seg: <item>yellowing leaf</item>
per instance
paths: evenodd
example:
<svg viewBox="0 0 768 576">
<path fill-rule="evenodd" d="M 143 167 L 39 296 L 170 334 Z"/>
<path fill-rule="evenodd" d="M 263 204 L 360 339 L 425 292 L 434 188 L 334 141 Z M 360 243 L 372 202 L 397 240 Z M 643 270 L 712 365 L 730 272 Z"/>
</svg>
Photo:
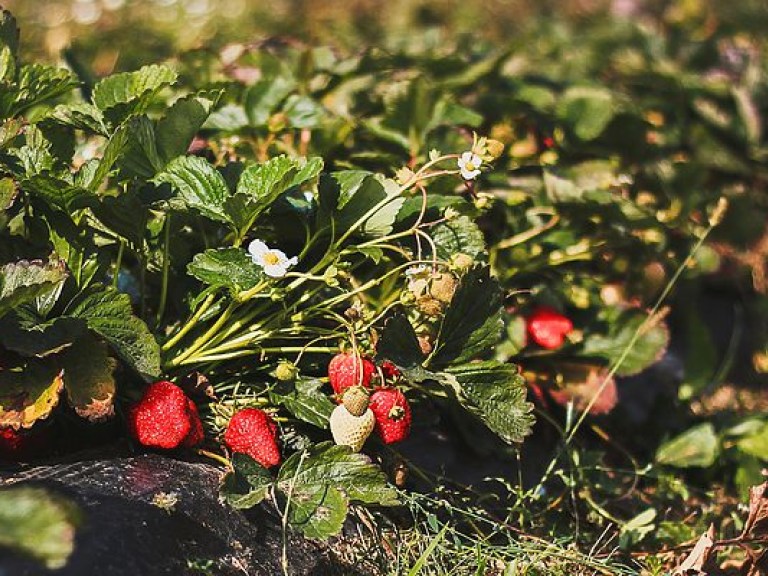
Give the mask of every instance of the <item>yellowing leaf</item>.
<svg viewBox="0 0 768 576">
<path fill-rule="evenodd" d="M 59 367 L 47 362 L 30 361 L 26 366 L 0 371 L 0 427 L 29 428 L 38 420 L 48 417 L 59 401 L 61 391 L 63 387 L 63 374 Z"/>
<path fill-rule="evenodd" d="M 80 339 L 67 351 L 64 361 L 64 382 L 69 403 L 79 416 L 94 422 L 106 420 L 114 415 L 114 398 L 116 391 L 116 385 L 113 375 L 116 362 L 108 353 L 108 347 L 102 342 L 89 335 Z"/>
</svg>

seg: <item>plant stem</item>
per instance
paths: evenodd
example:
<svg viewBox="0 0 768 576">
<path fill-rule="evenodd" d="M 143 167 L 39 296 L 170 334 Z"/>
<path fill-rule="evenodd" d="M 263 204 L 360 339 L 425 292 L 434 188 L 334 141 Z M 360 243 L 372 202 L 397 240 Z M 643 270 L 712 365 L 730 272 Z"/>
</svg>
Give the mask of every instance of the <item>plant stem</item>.
<svg viewBox="0 0 768 576">
<path fill-rule="evenodd" d="M 289 346 L 285 347 L 279 347 L 257 348 L 212 355 L 191 355 L 182 360 L 174 360 L 173 366 L 178 366 L 226 360 L 261 354 L 313 353 L 333 354 L 339 351 L 339 347 L 310 347 Z"/>
<path fill-rule="evenodd" d="M 171 213 L 169 212 L 166 216 L 164 231 L 164 246 L 163 255 L 162 276 L 161 291 L 156 320 L 156 324 L 159 326 L 163 317 L 166 305 L 168 288 L 170 256 L 169 251 L 170 237 Z"/>
<path fill-rule="evenodd" d="M 125 248 L 125 240 L 120 237 L 119 243 L 112 283 L 113 288 L 117 289 L 118 285 L 120 271 Z"/>
<path fill-rule="evenodd" d="M 203 302 L 194 314 L 180 330 L 160 348 L 164 351 L 170 350 L 174 346 L 193 328 L 205 312 L 206 312 L 213 302 L 215 298 L 215 294 L 210 294 Z"/>
<path fill-rule="evenodd" d="M 192 345 L 170 362 L 170 366 L 176 366 L 182 364 L 184 360 L 195 353 L 209 341 L 227 321 L 235 309 L 239 306 L 239 302 L 233 301 L 229 305 L 222 313 L 214 324 L 202 335 L 195 340 Z"/>
</svg>

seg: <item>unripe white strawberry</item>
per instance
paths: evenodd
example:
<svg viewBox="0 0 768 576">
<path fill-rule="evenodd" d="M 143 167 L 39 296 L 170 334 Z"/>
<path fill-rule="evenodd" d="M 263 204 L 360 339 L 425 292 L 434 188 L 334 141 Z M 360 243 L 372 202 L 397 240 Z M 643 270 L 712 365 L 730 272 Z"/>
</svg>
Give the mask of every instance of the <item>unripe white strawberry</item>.
<svg viewBox="0 0 768 576">
<path fill-rule="evenodd" d="M 371 433 L 375 425 L 375 418 L 373 412 L 368 408 L 361 416 L 355 416 L 348 411 L 346 407 L 342 404 L 335 408 L 330 417 L 330 427 L 334 441 L 338 445 L 346 445 L 351 447 L 353 452 L 359 452 L 368 437 Z"/>
</svg>

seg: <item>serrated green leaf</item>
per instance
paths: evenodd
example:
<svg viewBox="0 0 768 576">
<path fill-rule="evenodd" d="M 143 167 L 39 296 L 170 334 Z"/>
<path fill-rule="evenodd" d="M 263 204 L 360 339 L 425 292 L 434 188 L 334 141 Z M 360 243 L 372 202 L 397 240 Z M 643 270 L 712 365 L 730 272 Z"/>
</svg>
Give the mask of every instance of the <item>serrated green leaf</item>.
<svg viewBox="0 0 768 576">
<path fill-rule="evenodd" d="M 109 356 L 107 345 L 89 334 L 77 340 L 64 354 L 62 360 L 64 371 L 64 385 L 69 403 L 79 416 L 93 422 L 99 422 L 114 416 L 114 400 L 116 393 L 116 383 L 113 374 L 117 362 Z"/>
<path fill-rule="evenodd" d="M 378 359 L 392 361 L 399 369 L 416 369 L 421 367 L 425 357 L 422 352 L 414 328 L 404 313 L 394 313 L 385 323 L 380 335 L 376 350 Z"/>
<path fill-rule="evenodd" d="M 475 222 L 465 215 L 454 220 L 445 222 L 433 227 L 432 238 L 437 246 L 438 258 L 448 261 L 454 255 L 458 253 L 466 254 L 478 262 L 484 260 L 485 254 L 485 242 L 484 235 Z"/>
<path fill-rule="evenodd" d="M 115 234 L 127 240 L 129 245 L 140 251 L 144 244 L 144 237 L 148 216 L 148 210 L 143 204 L 134 190 L 125 190 L 117 196 L 105 196 L 100 199 L 99 203 L 91 207 L 91 211 L 101 224 L 107 227 L 111 234 Z"/>
<path fill-rule="evenodd" d="M 242 248 L 223 248 L 219 249 L 210 249 L 196 255 L 187 267 L 188 272 L 203 282 L 212 286 L 222 286 L 227 288 L 233 293 L 251 289 L 264 279 L 263 269 L 253 263 L 249 255 Z"/>
<path fill-rule="evenodd" d="M 96 194 L 84 187 L 76 185 L 50 173 L 44 171 L 20 180 L 20 186 L 26 193 L 41 198 L 53 207 L 69 212 L 89 205 L 96 202 Z"/>
<path fill-rule="evenodd" d="M 460 389 L 459 399 L 469 411 L 477 416 L 495 433 L 507 443 L 518 443 L 523 441 L 525 436 L 529 434 L 534 422 L 532 413 L 533 406 L 526 401 L 527 390 L 524 378 L 520 375 L 515 365 L 492 362 L 479 362 L 449 368 L 445 371 L 454 378 Z"/>
<path fill-rule="evenodd" d="M 12 178 L 0 178 L 0 210 L 6 210 L 11 207 L 17 194 L 16 186 Z"/>
<path fill-rule="evenodd" d="M 129 296 L 109 287 L 97 287 L 84 294 L 68 311 L 68 316 L 85 320 L 89 328 L 104 338 L 119 357 L 146 379 L 152 379 L 160 373 L 160 351 L 157 342 L 145 323 L 133 314 Z"/>
<path fill-rule="evenodd" d="M 0 534 L 0 546 L 6 547 L 42 562 L 50 571 L 64 567 L 74 549 L 75 534 L 79 519 L 77 508 L 69 501 L 53 495 L 43 488 L 26 486 L 9 488 L 0 490 L 0 525 L 4 526 Z"/>
<path fill-rule="evenodd" d="M 56 290 L 64 281 L 68 275 L 63 262 L 53 261 L 46 263 L 39 261 L 27 261 L 23 260 L 15 263 L 10 263 L 0 268 L 0 318 L 12 309 L 22 304 L 36 299 Z"/>
<path fill-rule="evenodd" d="M 297 489 L 307 492 L 313 487 L 319 488 L 329 485 L 343 491 L 350 501 L 384 505 L 393 505 L 397 503 L 397 492 L 387 481 L 386 475 L 364 455 L 353 453 L 348 446 L 337 446 L 328 441 L 313 446 L 288 458 L 279 471 L 277 482 L 281 491 L 287 492 L 292 484 Z"/>
<path fill-rule="evenodd" d="M 312 158 L 306 161 L 299 161 L 283 156 L 278 156 L 264 163 L 251 165 L 244 170 L 238 183 L 236 193 L 226 201 L 225 210 L 242 238 L 248 232 L 260 215 L 270 208 L 278 198 L 289 189 L 302 184 L 318 175 L 323 166 L 321 158 Z"/>
<path fill-rule="evenodd" d="M 179 99 L 170 107 L 163 118 L 157 124 L 155 131 L 157 135 L 157 149 L 158 153 L 165 163 L 186 153 L 193 139 L 207 118 L 214 104 L 213 100 L 202 95 L 191 95 Z"/>
<path fill-rule="evenodd" d="M 61 124 L 85 131 L 108 136 L 108 130 L 104 123 L 103 115 L 99 109 L 91 103 L 80 102 L 57 105 L 51 114 L 51 117 Z"/>
<path fill-rule="evenodd" d="M 112 134 L 108 140 L 101 158 L 98 162 L 97 167 L 90 176 L 83 184 L 87 188 L 93 191 L 97 191 L 112 170 L 127 145 L 129 137 L 129 132 L 125 127 L 121 127 Z"/>
<path fill-rule="evenodd" d="M 657 449 L 655 461 L 659 464 L 679 468 L 698 467 L 707 468 L 715 462 L 719 451 L 719 442 L 712 423 L 704 423 L 690 429 L 676 437 L 664 443 Z"/>
<path fill-rule="evenodd" d="M 58 404 L 63 386 L 62 371 L 54 362 L 41 360 L 30 360 L 20 366 L 3 369 L 0 373 L 0 427 L 29 428 L 39 419 L 47 418 Z"/>
<path fill-rule="evenodd" d="M 209 115 L 202 128 L 208 130 L 216 130 L 226 132 L 236 132 L 244 128 L 249 125 L 249 120 L 242 106 L 234 104 L 227 104 L 214 111 Z"/>
<path fill-rule="evenodd" d="M 260 503 L 267 497 L 274 482 L 273 478 L 269 471 L 248 455 L 240 453 L 234 453 L 232 457 L 233 470 L 224 479 L 221 489 L 221 493 L 225 500 L 235 508 L 244 509 L 250 508 Z"/>
<path fill-rule="evenodd" d="M 167 164 L 158 151 L 158 139 L 154 122 L 145 115 L 138 115 L 129 119 L 124 125 L 129 136 L 119 164 L 122 173 L 126 176 L 150 179 L 163 170 Z"/>
<path fill-rule="evenodd" d="M 293 490 L 287 503 L 288 509 L 288 518 L 291 526 L 301 531 L 305 537 L 316 539 L 326 539 L 339 533 L 343 526 L 348 510 L 348 500 L 342 492 L 334 487 L 327 485 L 298 486 Z"/>
<path fill-rule="evenodd" d="M 344 171 L 331 174 L 329 177 L 321 179 L 320 192 L 321 216 L 326 222 L 321 221 L 321 225 L 334 228 L 338 234 L 345 233 L 351 230 L 357 236 L 378 237 L 390 233 L 405 199 L 399 196 L 399 187 L 394 181 L 363 171 Z M 383 204 L 378 210 L 373 210 L 378 204 Z"/>
<path fill-rule="evenodd" d="M 327 113 L 321 105 L 310 97 L 295 94 L 288 97 L 283 107 L 283 112 L 287 117 L 292 128 L 301 129 L 309 129 L 316 128 Z"/>
<path fill-rule="evenodd" d="M 0 10 L 0 44 L 9 47 L 14 54 L 17 53 L 19 41 L 19 30 L 15 17 L 7 10 Z"/>
<path fill-rule="evenodd" d="M 612 321 L 607 334 L 591 333 L 585 340 L 583 344 L 583 355 L 604 358 L 611 365 L 618 362 L 637 330 L 641 329 L 641 335 L 631 348 L 616 372 L 620 376 L 627 376 L 636 374 L 647 368 L 659 360 L 666 350 L 669 344 L 669 331 L 664 322 L 660 319 L 651 320 L 642 328 L 648 317 L 644 312 L 636 310 L 630 310 L 623 313 L 617 318 Z"/>
<path fill-rule="evenodd" d="M 25 307 L 17 307 L 15 311 L 0 319 L 0 341 L 4 348 L 25 356 L 45 357 L 59 352 L 70 346 L 83 332 L 86 328 L 85 322 L 78 319 L 63 317 L 55 317 L 43 322 L 35 312 L 25 310 Z"/>
<path fill-rule="evenodd" d="M 156 183 L 168 183 L 176 191 L 187 206 L 214 220 L 229 223 L 231 219 L 225 207 L 230 194 L 225 181 L 221 174 L 203 158 L 192 156 L 181 156 L 171 161 L 155 179 Z"/>
<path fill-rule="evenodd" d="M 67 70 L 40 64 L 29 64 L 21 67 L 17 74 L 16 89 L 11 93 L 15 96 L 6 103 L 4 98 L 0 97 L 0 102 L 4 102 L 6 108 L 5 115 L 18 115 L 34 106 L 40 105 L 70 91 L 78 84 L 73 75 Z"/>
<path fill-rule="evenodd" d="M 93 90 L 93 102 L 113 124 L 118 124 L 130 115 L 141 113 L 145 111 L 153 96 L 162 88 L 174 83 L 177 78 L 177 74 L 166 65 L 152 65 L 142 67 L 138 71 L 115 74 L 107 77 L 96 84 Z"/>
<path fill-rule="evenodd" d="M 427 367 L 437 368 L 469 361 L 487 354 L 499 340 L 503 329 L 502 310 L 503 295 L 497 281 L 491 277 L 489 267 L 478 266 L 469 271 L 462 279 L 442 320 L 434 348 L 427 361 Z"/>
<path fill-rule="evenodd" d="M 297 418 L 323 429 L 328 428 L 330 415 L 335 406 L 329 399 L 327 395 L 320 390 L 323 384 L 321 380 L 300 378 L 295 383 L 291 383 L 289 389 L 284 391 L 279 385 L 274 391 L 275 400 L 283 405 Z"/>
</svg>

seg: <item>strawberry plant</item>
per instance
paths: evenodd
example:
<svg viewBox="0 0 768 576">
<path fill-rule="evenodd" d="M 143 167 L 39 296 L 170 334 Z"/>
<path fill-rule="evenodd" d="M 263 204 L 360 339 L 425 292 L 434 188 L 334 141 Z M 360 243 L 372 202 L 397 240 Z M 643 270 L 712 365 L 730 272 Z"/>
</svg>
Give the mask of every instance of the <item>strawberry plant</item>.
<svg viewBox="0 0 768 576">
<path fill-rule="evenodd" d="M 256 488 L 226 496 L 239 505 L 259 502 L 270 474 L 259 466 L 276 466 L 285 455 L 273 489 L 309 498 L 301 508 L 290 502 L 297 526 L 311 536 L 331 535 L 340 529 L 348 501 L 391 503 L 395 497 L 381 472 L 344 448 L 316 442 L 327 435 L 333 404 L 321 378 L 326 372 L 336 395 L 353 385 L 382 386 L 384 374 L 370 358 L 400 373 L 398 384 L 416 398 L 438 397 L 463 408 L 508 442 L 521 442 L 532 424 L 523 383 L 514 366 L 493 361 L 490 354 L 501 333 L 502 292 L 483 261 L 484 247 L 469 216 L 478 210 L 453 189 L 466 187 L 474 194 L 474 178 L 502 152 L 496 142 L 476 137 L 465 155 L 432 151 L 421 163 L 399 169 L 393 177 L 361 169 L 327 170 L 320 156 L 301 157 L 295 149 L 262 160 L 236 150 L 221 154 L 212 146 L 195 154 L 186 153 L 198 133 L 210 129 L 213 110 L 224 97 L 221 90 L 184 91 L 170 66 L 152 65 L 101 79 L 84 99 L 71 92 L 77 81 L 63 72 L 47 72 L 44 98 L 5 109 L 5 129 L 15 131 L 3 146 L 3 180 L 11 192 L 6 213 L 7 263 L 3 269 L 3 390 L 0 394 L 0 424 L 14 429 L 31 428 L 60 414 L 63 401 L 92 423 L 114 417 L 128 399 L 127 426 L 139 444 L 160 449 L 191 448 L 204 440 L 197 410 L 204 415 L 211 441 L 226 428 L 222 442 L 234 455 L 235 479 L 226 484 Z M 411 409 L 401 392 L 390 387 L 374 392 L 371 401 L 379 432 L 386 443 L 406 437 Z M 192 371 L 206 375 L 213 397 L 200 407 L 166 377 L 180 383 Z M 4 12 L 5 54 L 16 67 L 15 21 Z M 307 471 L 333 465 L 342 473 L 315 477 Z M 26 95 L 25 81 L 9 74 L 11 89 Z M 286 110 L 290 129 L 309 129 Z M 35 116 L 18 116 L 34 103 Z M 320 484 L 343 489 L 320 490 Z"/>
<path fill-rule="evenodd" d="M 614 460 L 627 457 L 637 478 L 651 482 L 638 462 L 646 458 L 659 473 L 657 498 L 671 511 L 684 491 L 666 477 L 669 468 L 704 469 L 743 491 L 759 480 L 766 436 L 764 418 L 731 416 L 701 423 L 701 403 L 733 368 L 765 372 L 764 79 L 761 43 L 714 21 L 676 16 L 673 1 L 668 10 L 650 6 L 637 21 L 599 14 L 578 26 L 567 16 L 503 29 L 504 42 L 436 31 L 400 34 L 376 28 L 383 50 L 351 31 L 345 50 L 280 37 L 242 45 L 215 32 L 194 50 L 179 50 L 146 28 L 147 44 L 113 57 L 84 38 L 64 54 L 68 68 L 26 61 L 15 18 L 3 10 L 0 36 L 0 457 L 13 460 L 61 453 L 57 430 L 116 441 L 129 438 L 132 447 L 206 457 L 226 468 L 221 497 L 239 509 L 274 502 L 287 523 L 313 539 L 339 534 L 351 505 L 386 506 L 422 501 L 403 491 L 431 478 L 406 456 L 429 432 L 460 437 L 468 458 L 504 463 L 501 483 L 511 504 L 487 524 L 496 535 L 514 525 L 534 527 L 566 501 L 594 527 L 620 526 L 617 542 L 625 548 L 648 540 L 656 527 L 673 530 L 659 518 L 662 507 L 635 510 L 601 495 L 626 488 Z M 724 353 L 718 354 L 722 330 L 696 307 L 708 283 L 740 294 Z M 675 375 L 669 389 L 633 405 L 632 385 L 656 379 L 657 370 Z M 436 529 L 449 507 L 427 515 L 433 550 L 449 532 L 460 545 L 458 530 Z M 643 411 L 643 433 L 620 445 L 624 415 Z M 173 2 L 120 11 L 133 23 L 142 10 L 170 13 Z M 521 446 L 534 427 L 534 403 L 544 446 Z M 442 474 L 458 500 L 477 489 Z M 756 328 L 746 353 L 741 350 L 744 326 Z M 519 477 L 514 486 L 506 475 L 517 461 Z M 425 18 L 450 18 L 435 7 Z M 553 451 L 549 467 L 537 459 Z"/>
</svg>

